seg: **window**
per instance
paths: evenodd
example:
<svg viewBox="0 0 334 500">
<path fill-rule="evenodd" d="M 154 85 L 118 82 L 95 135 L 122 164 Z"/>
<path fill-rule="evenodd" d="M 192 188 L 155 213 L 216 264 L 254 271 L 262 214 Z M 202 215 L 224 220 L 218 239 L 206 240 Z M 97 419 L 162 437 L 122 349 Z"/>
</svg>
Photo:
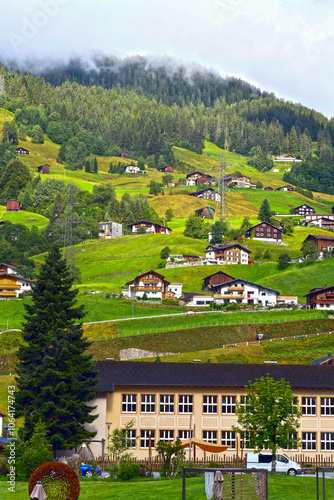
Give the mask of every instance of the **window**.
<svg viewBox="0 0 334 500">
<path fill-rule="evenodd" d="M 155 413 L 155 395 L 149 394 L 142 394 L 141 399 L 141 412 L 144 413 Z"/>
<path fill-rule="evenodd" d="M 235 432 L 231 431 L 222 431 L 221 434 L 221 444 L 224 445 L 228 446 L 232 449 L 235 449 L 236 447 L 236 441 Z"/>
<path fill-rule="evenodd" d="M 123 394 L 122 397 L 122 412 L 127 413 L 135 413 L 136 411 L 137 395 L 135 394 Z"/>
<path fill-rule="evenodd" d="M 236 402 L 236 396 L 222 396 L 222 414 L 235 414 Z"/>
<path fill-rule="evenodd" d="M 203 413 L 206 414 L 217 414 L 217 396 L 203 396 Z"/>
<path fill-rule="evenodd" d="M 303 432 L 302 435 L 302 449 L 305 450 L 316 450 L 316 433 L 314 432 Z"/>
<path fill-rule="evenodd" d="M 287 450 L 298 450 L 298 437 L 297 433 L 292 433 L 294 434 L 289 434 L 289 438 L 291 441 L 291 445 L 286 447 Z"/>
<path fill-rule="evenodd" d="M 321 415 L 334 415 L 334 398 L 326 397 L 322 397 L 321 400 Z"/>
<path fill-rule="evenodd" d="M 155 431 L 153 430 L 141 430 L 141 434 L 140 445 L 141 448 L 148 449 L 149 447 L 149 441 L 151 438 L 151 447 L 154 448 L 155 444 Z"/>
<path fill-rule="evenodd" d="M 160 413 L 174 413 L 174 395 L 160 395 Z"/>
<path fill-rule="evenodd" d="M 182 440 L 189 439 L 189 430 L 179 430 L 178 433 L 178 437 Z M 191 431 L 191 437 L 193 437 L 193 431 Z"/>
<path fill-rule="evenodd" d="M 324 451 L 333 451 L 334 449 L 334 433 L 328 432 L 324 432 L 326 433 L 321 433 L 321 450 Z"/>
<path fill-rule="evenodd" d="M 136 430 L 134 429 L 123 429 L 122 431 L 124 435 L 126 444 L 130 448 L 136 448 Z"/>
<path fill-rule="evenodd" d="M 314 397 L 302 397 L 302 415 L 316 415 L 316 398 Z"/>
<path fill-rule="evenodd" d="M 191 395 L 180 395 L 179 398 L 179 413 L 193 413 L 193 396 Z"/>
<path fill-rule="evenodd" d="M 160 441 L 174 441 L 174 431 L 172 430 L 160 430 Z"/>
<path fill-rule="evenodd" d="M 203 440 L 209 443 L 212 443 L 217 444 L 217 431 L 203 431 Z"/>
</svg>

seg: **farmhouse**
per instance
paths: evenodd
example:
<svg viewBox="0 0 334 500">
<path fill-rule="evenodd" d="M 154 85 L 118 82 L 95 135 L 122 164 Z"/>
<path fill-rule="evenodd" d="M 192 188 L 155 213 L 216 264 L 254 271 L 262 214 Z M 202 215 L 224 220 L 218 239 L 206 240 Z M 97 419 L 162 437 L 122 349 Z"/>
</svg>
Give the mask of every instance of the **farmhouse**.
<svg viewBox="0 0 334 500">
<path fill-rule="evenodd" d="M 22 154 L 27 155 L 31 154 L 30 151 L 22 147 L 18 147 L 17 149 L 16 147 L 16 154 Z"/>
<path fill-rule="evenodd" d="M 129 165 L 125 167 L 124 172 L 126 173 L 137 174 L 141 172 L 140 168 L 137 166 L 133 165 Z"/>
<path fill-rule="evenodd" d="M 296 215 L 307 216 L 305 215 L 315 214 L 315 210 L 310 206 L 306 204 L 303 204 L 293 209 L 293 213 Z"/>
<path fill-rule="evenodd" d="M 31 290 L 32 281 L 28 279 L 18 276 L 14 270 L 13 266 L 9 266 L 5 264 L 0 264 L 0 299 L 5 300 L 18 298 L 20 294 L 25 293 Z"/>
<path fill-rule="evenodd" d="M 333 229 L 334 227 L 334 220 L 324 216 L 320 217 L 314 220 L 308 221 L 306 221 L 304 225 L 307 227 L 313 226 L 317 226 L 322 229 Z"/>
<path fill-rule="evenodd" d="M 302 160 L 297 160 L 296 156 L 295 156 L 291 154 L 285 154 L 278 156 L 274 158 L 274 161 L 279 162 L 289 162 L 300 161 Z"/>
<path fill-rule="evenodd" d="M 261 222 L 258 224 L 253 226 L 246 231 L 246 237 L 249 238 L 253 237 L 254 240 L 264 241 L 277 244 L 282 243 L 282 238 L 283 230 L 277 227 L 270 223 L 266 222 Z"/>
<path fill-rule="evenodd" d="M 8 200 L 6 203 L 6 211 L 9 212 L 14 212 L 21 211 L 23 208 L 23 204 L 15 200 Z"/>
<path fill-rule="evenodd" d="M 270 288 L 238 278 L 231 281 L 215 285 L 213 285 L 214 291 L 215 289 L 214 299 L 217 304 L 226 304 L 233 303 L 254 305 L 259 304 L 265 306 L 272 306 L 276 305 L 279 292 Z"/>
<path fill-rule="evenodd" d="M 127 291 L 123 292 L 127 297 L 133 299 L 142 298 L 146 294 L 147 299 L 174 299 L 182 296 L 182 283 L 178 283 L 172 284 L 161 275 L 155 271 L 151 270 L 139 275 L 125 284 L 128 288 Z"/>
<path fill-rule="evenodd" d="M 189 196 L 191 196 L 207 200 L 216 201 L 220 202 L 220 193 L 212 188 L 206 188 L 208 189 L 199 190 L 193 193 L 190 193 Z"/>
<path fill-rule="evenodd" d="M 122 230 L 122 224 L 117 223 L 112 221 L 110 222 L 103 222 L 99 223 L 99 231 L 98 238 L 101 239 L 111 239 L 115 238 L 120 237 L 123 235 Z"/>
<path fill-rule="evenodd" d="M 202 290 L 210 291 L 214 291 L 214 285 L 225 283 L 233 280 L 235 279 L 231 276 L 227 274 L 222 271 L 219 271 L 215 273 L 205 277 L 203 280 L 202 286 Z"/>
<path fill-rule="evenodd" d="M 309 293 L 305 295 L 306 299 L 307 307 L 311 309 L 328 310 L 334 310 L 334 285 L 329 287 L 321 288 L 317 288 L 311 289 Z"/>
<path fill-rule="evenodd" d="M 42 165 L 38 167 L 37 168 L 38 172 L 41 174 L 49 174 L 50 172 L 50 166 L 49 164 L 46 164 Z"/>
<path fill-rule="evenodd" d="M 134 234 L 138 233 L 139 228 L 144 228 L 147 234 L 148 233 L 170 234 L 172 230 L 169 228 L 156 223 L 151 222 L 143 220 L 134 223 L 128 224 L 128 227 L 132 230 L 130 231 Z"/>
<path fill-rule="evenodd" d="M 266 191 L 274 191 L 274 189 L 270 186 L 268 186 L 263 189 Z"/>
<path fill-rule="evenodd" d="M 320 218 L 326 218 L 332 220 L 334 220 L 334 214 L 312 214 L 310 215 L 306 215 L 305 218 L 306 222 L 315 221 L 319 219 Z"/>
<path fill-rule="evenodd" d="M 214 219 L 214 215 L 215 209 L 209 206 L 202 208 L 195 211 L 195 215 L 196 215 L 199 217 L 206 219 Z"/>
<path fill-rule="evenodd" d="M 174 167 L 170 165 L 167 166 L 159 168 L 160 172 L 167 173 L 174 173 Z"/>
<path fill-rule="evenodd" d="M 293 186 L 289 185 L 284 185 L 286 186 L 282 186 L 275 189 L 275 191 L 288 191 L 290 192 L 295 190 Z"/>
<path fill-rule="evenodd" d="M 178 437 L 182 440 L 188 439 L 196 427 L 196 437 L 208 442 L 230 446 L 224 454 L 231 457 L 242 448 L 239 435 L 233 431 L 232 426 L 237 424 L 235 409 L 246 393 L 245 386 L 268 374 L 276 380 L 284 379 L 289 383 L 302 410 L 301 426 L 297 433 L 301 444 L 295 449 L 284 449 L 285 453 L 293 459 L 296 453 L 303 454 L 303 459 L 316 458 L 321 461 L 332 456 L 334 445 L 334 400 L 333 396 L 334 386 L 333 367 L 320 365 L 283 365 L 204 363 L 159 363 L 124 361 L 97 361 L 96 365 L 99 379 L 95 397 L 89 404 L 97 408 L 92 412 L 100 416 L 91 424 L 86 427 L 91 431 L 97 431 L 96 440 L 107 439 L 114 429 L 125 429 L 126 424 L 133 421 L 134 425 L 129 432 L 131 443 L 131 451 L 137 459 L 146 459 L 151 451 L 154 457 L 156 445 L 159 440 L 172 442 Z M 101 447 L 100 443 L 91 443 L 93 453 L 100 453 Z M 246 439 L 243 445 L 244 451 L 254 451 Z M 203 458 L 202 450 L 196 449 L 196 455 L 199 459 Z"/>
<path fill-rule="evenodd" d="M 186 175 L 186 185 L 189 186 L 205 184 L 211 184 L 213 180 L 212 176 L 208 174 L 206 174 L 200 171 L 195 171 Z"/>
<path fill-rule="evenodd" d="M 225 264 L 248 264 L 248 257 L 251 252 L 247 248 L 243 246 L 238 243 L 233 242 L 229 244 L 219 245 L 210 244 L 206 248 L 206 257 L 204 263 Z"/>
<path fill-rule="evenodd" d="M 323 256 L 323 251 L 332 252 L 334 251 L 334 235 L 332 236 L 320 235 L 315 235 L 309 234 L 303 243 L 307 241 L 310 241 L 315 243 L 317 247 L 317 249 L 320 254 L 320 258 L 324 257 Z"/>
</svg>

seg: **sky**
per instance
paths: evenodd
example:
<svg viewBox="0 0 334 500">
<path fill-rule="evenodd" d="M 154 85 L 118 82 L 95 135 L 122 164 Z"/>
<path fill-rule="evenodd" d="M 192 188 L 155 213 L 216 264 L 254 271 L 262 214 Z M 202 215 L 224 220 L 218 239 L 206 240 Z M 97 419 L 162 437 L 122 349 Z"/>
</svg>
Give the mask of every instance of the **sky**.
<svg viewBox="0 0 334 500">
<path fill-rule="evenodd" d="M 0 60 L 13 59 L 23 61 L 53 59 L 62 60 L 75 56 L 88 58 L 96 52 L 121 57 L 138 54 L 162 58 L 174 58 L 176 62 L 191 66 L 200 64 L 225 76 L 236 76 L 287 100 L 302 104 L 322 113 L 330 118 L 334 116 L 334 101 L 332 97 L 334 70 L 334 0 L 64 0 L 11 0 L 11 2 L 2 2 L 0 22 Z"/>
</svg>

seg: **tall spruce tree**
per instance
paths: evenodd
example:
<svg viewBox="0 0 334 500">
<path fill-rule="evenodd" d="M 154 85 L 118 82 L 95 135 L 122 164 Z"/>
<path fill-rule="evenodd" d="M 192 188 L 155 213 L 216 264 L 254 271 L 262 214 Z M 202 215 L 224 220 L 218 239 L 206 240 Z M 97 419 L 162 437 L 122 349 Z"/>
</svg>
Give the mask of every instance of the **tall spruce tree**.
<svg viewBox="0 0 334 500">
<path fill-rule="evenodd" d="M 259 220 L 264 222 L 273 223 L 273 221 L 272 216 L 276 213 L 271 210 L 270 205 L 267 199 L 265 198 L 263 201 L 259 210 L 258 217 Z"/>
<path fill-rule="evenodd" d="M 45 424 L 53 450 L 70 448 L 95 435 L 84 428 L 84 424 L 93 422 L 96 417 L 90 413 L 95 407 L 88 406 L 87 402 L 94 398 L 93 390 L 97 383 L 97 373 L 90 356 L 84 353 L 90 344 L 83 337 L 82 325 L 75 322 L 84 318 L 83 306 L 76 307 L 77 290 L 72 290 L 73 278 L 70 278 L 69 271 L 57 248 L 53 247 L 41 268 L 40 274 L 32 293 L 32 303 L 24 305 L 26 312 L 22 335 L 24 343 L 18 349 L 16 408 L 18 416 L 24 416 L 24 425 L 20 430 L 20 435 L 25 441 L 30 438 L 39 419 Z"/>
</svg>

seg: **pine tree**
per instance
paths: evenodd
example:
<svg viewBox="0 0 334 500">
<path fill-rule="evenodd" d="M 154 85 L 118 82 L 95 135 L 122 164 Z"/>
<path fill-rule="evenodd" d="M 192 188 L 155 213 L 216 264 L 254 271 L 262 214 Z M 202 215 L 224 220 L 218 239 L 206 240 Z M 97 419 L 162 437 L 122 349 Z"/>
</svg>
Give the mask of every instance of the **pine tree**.
<svg viewBox="0 0 334 500">
<path fill-rule="evenodd" d="M 86 404 L 95 396 L 93 390 L 97 382 L 97 373 L 89 355 L 84 353 L 90 344 L 84 339 L 81 325 L 75 323 L 84 317 L 83 306 L 75 307 L 77 290 L 72 290 L 73 278 L 70 277 L 68 268 L 57 247 L 53 247 L 41 268 L 40 274 L 32 293 L 32 303 L 24 305 L 26 310 L 22 336 L 24 342 L 18 350 L 16 406 L 17 416 L 24 416 L 24 426 L 20 429 L 19 436 L 25 440 L 30 438 L 39 419 L 44 423 L 48 432 L 48 438 L 53 450 L 70 448 L 95 435 L 84 428 L 84 424 L 93 422 L 96 417 L 90 414 L 93 408 Z"/>
<path fill-rule="evenodd" d="M 269 203 L 267 199 L 264 199 L 259 210 L 258 217 L 259 220 L 265 222 L 272 223 L 272 216 L 275 214 L 273 213 L 275 212 L 271 211 Z"/>
<path fill-rule="evenodd" d="M 99 173 L 98 172 L 98 164 L 97 159 L 98 158 L 94 157 L 93 168 L 95 174 Z"/>
</svg>

